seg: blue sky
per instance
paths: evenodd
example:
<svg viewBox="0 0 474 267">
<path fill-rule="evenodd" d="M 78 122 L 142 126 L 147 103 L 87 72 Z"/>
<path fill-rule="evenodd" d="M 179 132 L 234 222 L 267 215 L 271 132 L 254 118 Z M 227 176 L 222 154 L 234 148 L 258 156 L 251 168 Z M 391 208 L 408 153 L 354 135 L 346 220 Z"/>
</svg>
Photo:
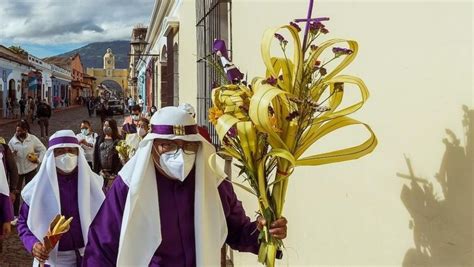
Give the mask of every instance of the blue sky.
<svg viewBox="0 0 474 267">
<path fill-rule="evenodd" d="M 155 0 L 31 0 L 0 0 L 0 44 L 6 46 L 19 45 L 35 56 L 42 58 L 67 52 L 93 42 L 124 40 L 130 39 L 132 29 L 137 24 L 144 24 L 148 26 Z"/>
</svg>

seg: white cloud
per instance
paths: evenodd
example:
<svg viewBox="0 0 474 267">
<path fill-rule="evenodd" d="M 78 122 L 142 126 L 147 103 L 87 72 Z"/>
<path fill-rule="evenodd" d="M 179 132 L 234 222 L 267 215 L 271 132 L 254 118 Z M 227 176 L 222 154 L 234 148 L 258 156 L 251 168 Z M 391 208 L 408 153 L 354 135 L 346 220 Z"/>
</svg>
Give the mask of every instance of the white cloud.
<svg viewBox="0 0 474 267">
<path fill-rule="evenodd" d="M 84 43 L 125 39 L 129 39 L 134 25 L 139 23 L 148 24 L 155 0 L 0 0 L 0 40 L 6 39 L 16 43 L 45 44 Z"/>
</svg>

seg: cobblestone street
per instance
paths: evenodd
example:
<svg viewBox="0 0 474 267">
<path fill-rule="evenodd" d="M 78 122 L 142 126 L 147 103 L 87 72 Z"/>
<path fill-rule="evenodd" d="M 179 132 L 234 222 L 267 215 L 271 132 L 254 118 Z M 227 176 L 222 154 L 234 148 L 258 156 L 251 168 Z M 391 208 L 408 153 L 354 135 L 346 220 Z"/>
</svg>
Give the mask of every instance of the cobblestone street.
<svg viewBox="0 0 474 267">
<path fill-rule="evenodd" d="M 63 129 L 72 129 L 75 133 L 79 131 L 80 122 L 85 119 L 91 121 L 94 131 L 99 132 L 101 128 L 100 123 L 100 117 L 89 117 L 86 107 L 73 107 L 69 109 L 56 112 L 53 113 L 50 122 L 49 135 L 53 134 L 55 131 Z M 9 238 L 3 241 L 2 248 L 0 255 L 0 267 L 32 266 L 32 258 L 24 248 L 18 237 L 15 227 L 12 227 L 12 232 Z M 0 125 L 0 136 L 5 138 L 6 142 L 10 140 L 14 133 L 16 123 L 10 123 L 8 124 Z M 33 134 L 39 137 L 40 135 L 40 129 L 36 119 L 36 121 L 30 124 L 32 133 Z M 122 115 L 113 117 L 118 121 L 118 125 L 122 125 L 123 119 Z M 47 140 L 42 140 L 45 145 L 47 144 Z"/>
<path fill-rule="evenodd" d="M 53 134 L 55 131 L 63 129 L 70 129 L 77 133 L 79 130 L 80 122 L 85 119 L 91 121 L 94 131 L 99 132 L 100 128 L 100 118 L 95 116 L 89 118 L 87 110 L 85 107 L 77 106 L 76 107 L 72 107 L 66 110 L 62 110 L 53 112 L 52 116 L 49 122 L 49 135 Z M 8 142 L 15 133 L 15 129 L 16 123 L 7 123 L 9 124 L 0 125 L 0 136 L 4 138 L 8 144 Z M 33 121 L 35 122 L 28 121 L 30 125 L 32 134 L 40 138 L 40 128 L 37 120 Z M 115 118 L 120 126 L 124 118 L 122 116 L 115 116 L 114 120 Z M 46 144 L 46 140 L 41 140 Z"/>
</svg>

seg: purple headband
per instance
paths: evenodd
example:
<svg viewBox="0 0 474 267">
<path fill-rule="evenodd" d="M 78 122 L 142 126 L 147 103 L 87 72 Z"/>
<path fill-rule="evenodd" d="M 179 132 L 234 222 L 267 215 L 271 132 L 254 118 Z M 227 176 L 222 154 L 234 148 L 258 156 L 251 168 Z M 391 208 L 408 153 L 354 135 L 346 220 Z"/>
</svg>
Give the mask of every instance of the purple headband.
<svg viewBox="0 0 474 267">
<path fill-rule="evenodd" d="M 50 140 L 48 144 L 49 146 L 50 147 L 59 144 L 67 143 L 71 144 L 75 144 L 79 145 L 78 140 L 76 137 L 66 136 L 62 136 L 64 137 L 57 137 Z"/>
<path fill-rule="evenodd" d="M 186 135 L 197 134 L 198 132 L 197 125 L 186 125 L 188 126 L 180 125 L 151 125 L 151 132 L 157 134 L 161 134 L 166 135 L 170 134 L 177 135 Z"/>
</svg>

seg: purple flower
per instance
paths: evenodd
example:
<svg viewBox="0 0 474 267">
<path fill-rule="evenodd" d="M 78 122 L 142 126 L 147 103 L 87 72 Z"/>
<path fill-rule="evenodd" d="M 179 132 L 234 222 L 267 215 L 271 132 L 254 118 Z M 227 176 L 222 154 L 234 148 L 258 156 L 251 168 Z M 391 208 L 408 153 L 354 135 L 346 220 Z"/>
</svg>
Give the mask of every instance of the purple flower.
<svg viewBox="0 0 474 267">
<path fill-rule="evenodd" d="M 338 57 L 342 55 L 349 55 L 353 53 L 354 52 L 350 49 L 338 47 L 333 47 L 333 49 L 332 50 L 336 57 Z"/>
<path fill-rule="evenodd" d="M 320 68 L 319 71 L 322 77 L 323 76 L 327 74 L 327 70 L 324 68 Z"/>
<path fill-rule="evenodd" d="M 288 121 L 290 121 L 299 116 L 299 112 L 298 111 L 294 111 L 290 113 L 285 119 Z"/>
<path fill-rule="evenodd" d="M 317 22 L 311 22 L 310 25 L 310 29 L 311 33 L 316 34 L 319 32 L 325 34 L 329 33 L 329 31 L 324 24 L 319 21 L 315 21 Z"/>
<path fill-rule="evenodd" d="M 318 21 L 314 22 L 311 22 L 310 25 L 310 29 L 312 32 L 316 32 L 326 27 L 325 26 L 325 25 Z"/>
<path fill-rule="evenodd" d="M 321 62 L 318 60 L 316 61 L 315 62 L 315 66 L 320 66 Z"/>
<path fill-rule="evenodd" d="M 277 39 L 281 42 L 282 42 L 286 39 L 281 35 L 282 34 L 276 33 L 274 35 L 276 39 Z"/>
<path fill-rule="evenodd" d="M 271 84 L 269 85 L 275 86 L 277 84 L 277 80 L 272 76 L 268 77 L 265 81 L 266 84 Z"/>
<path fill-rule="evenodd" d="M 290 22 L 291 27 L 292 25 L 299 33 L 301 30 L 301 29 L 298 24 L 294 22 Z"/>
<path fill-rule="evenodd" d="M 235 127 L 232 127 L 228 130 L 227 135 L 228 136 L 232 138 L 236 137 L 237 135 L 237 131 Z"/>
</svg>

